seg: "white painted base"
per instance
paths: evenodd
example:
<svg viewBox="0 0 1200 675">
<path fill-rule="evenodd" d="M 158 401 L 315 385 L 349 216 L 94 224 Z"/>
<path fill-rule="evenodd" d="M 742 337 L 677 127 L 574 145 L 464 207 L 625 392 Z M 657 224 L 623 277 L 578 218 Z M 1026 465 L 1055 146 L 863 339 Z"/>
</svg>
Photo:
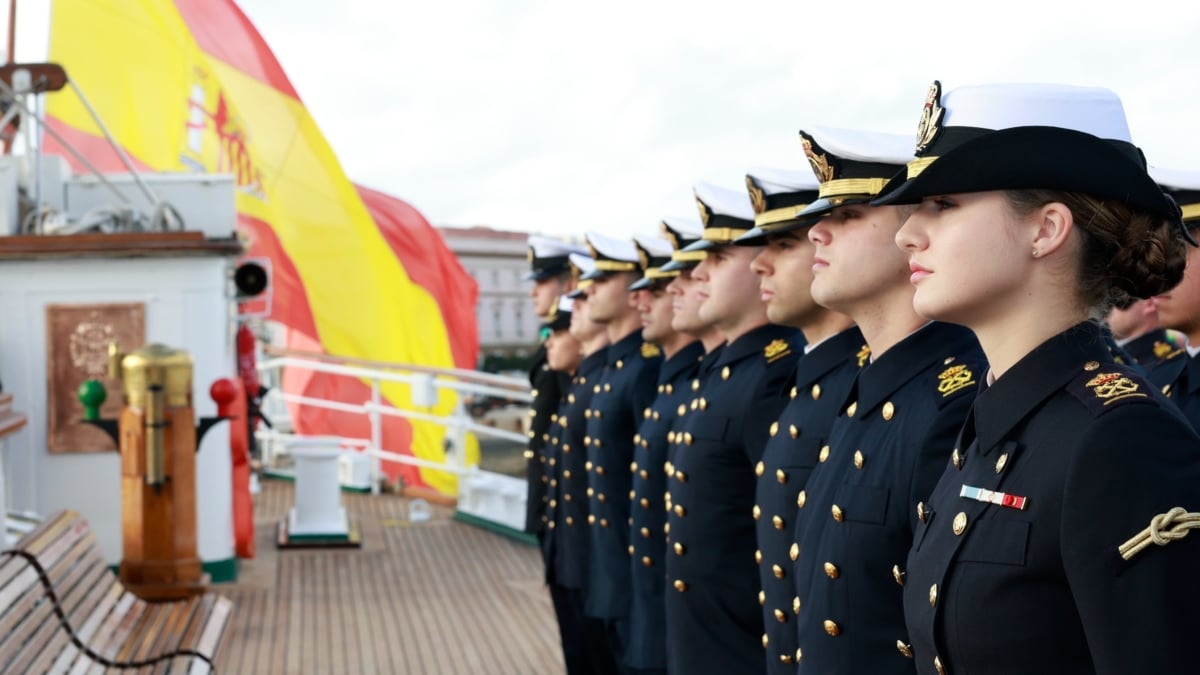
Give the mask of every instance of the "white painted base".
<svg viewBox="0 0 1200 675">
<path fill-rule="evenodd" d="M 344 508 L 338 507 L 335 513 L 323 514 L 322 518 L 307 518 L 302 521 L 298 516 L 297 508 L 293 507 L 288 514 L 288 533 L 290 537 L 347 537 L 349 533 L 349 520 Z"/>
<path fill-rule="evenodd" d="M 524 479 L 486 471 L 480 471 L 474 474 L 461 477 L 459 481 L 459 494 L 457 510 L 475 517 L 491 521 L 519 531 L 525 528 L 525 508 L 527 485 Z"/>
</svg>

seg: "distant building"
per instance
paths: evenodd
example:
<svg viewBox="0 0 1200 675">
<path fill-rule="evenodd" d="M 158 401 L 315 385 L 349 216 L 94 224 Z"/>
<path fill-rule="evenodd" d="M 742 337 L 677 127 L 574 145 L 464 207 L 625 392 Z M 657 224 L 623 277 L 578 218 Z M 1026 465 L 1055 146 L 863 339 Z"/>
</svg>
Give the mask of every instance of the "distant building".
<svg viewBox="0 0 1200 675">
<path fill-rule="evenodd" d="M 532 354 L 539 340 L 538 332 L 539 320 L 533 313 L 530 292 L 533 283 L 521 279 L 529 268 L 527 249 L 528 233 L 497 230 L 479 226 L 468 228 L 438 227 L 447 245 L 455 253 L 463 267 L 475 278 L 480 289 L 476 312 L 480 352 L 478 366 L 486 370 L 503 370 L 523 367 L 526 357 Z"/>
</svg>

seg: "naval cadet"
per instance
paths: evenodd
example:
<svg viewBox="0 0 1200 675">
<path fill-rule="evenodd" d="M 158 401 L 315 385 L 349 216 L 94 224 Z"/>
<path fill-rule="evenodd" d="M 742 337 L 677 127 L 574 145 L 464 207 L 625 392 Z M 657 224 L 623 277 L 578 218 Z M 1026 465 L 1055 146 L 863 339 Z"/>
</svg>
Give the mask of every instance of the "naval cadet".
<svg viewBox="0 0 1200 675">
<path fill-rule="evenodd" d="M 897 237 L 914 271 L 914 305 L 922 315 L 971 327 L 984 347 L 990 366 L 950 462 L 923 507 L 906 570 L 900 570 L 911 651 L 920 674 L 1100 673 L 1195 673 L 1194 637 L 1200 629 L 1200 535 L 1185 536 L 1200 520 L 1200 437 L 1155 387 L 1128 368 L 1112 362 L 1096 320 L 1113 304 L 1165 293 L 1182 277 L 1186 254 L 1179 210 L 1147 174 L 1142 153 L 1131 141 L 1120 100 L 1107 90 L 1074 86 L 976 86 L 962 97 L 930 95 L 920 138 L 931 140 L 902 185 L 886 191 L 880 202 L 919 204 Z M 939 124 L 942 108 L 955 124 L 995 129 L 964 140 Z"/>
<path fill-rule="evenodd" d="M 1200 250 L 1188 248 L 1188 260 L 1182 281 L 1167 293 L 1157 298 L 1158 317 L 1164 327 L 1176 330 L 1186 336 L 1185 357 L 1173 377 L 1162 387 L 1162 391 L 1180 408 L 1196 430 L 1200 431 L 1200 359 L 1196 358 L 1200 350 Z M 1151 167 L 1150 171 L 1158 183 L 1180 205 L 1184 225 L 1193 238 L 1198 237 L 1197 228 L 1200 224 L 1200 172 L 1195 171 L 1162 169 Z"/>
<path fill-rule="evenodd" d="M 810 294 L 814 248 L 806 233 L 813 219 L 797 219 L 797 214 L 818 198 L 819 184 L 811 170 L 795 171 L 760 169 L 747 174 L 747 184 L 755 212 L 755 228 L 733 243 L 762 247 L 750 266 L 759 276 L 759 290 L 766 304 L 767 317 L 772 323 L 800 328 L 808 345 L 799 359 L 788 402 L 779 419 L 770 426 L 769 437 L 755 471 L 757 478 L 754 514 L 756 520 L 761 604 L 764 624 L 763 645 L 766 655 L 766 671 L 773 675 L 795 674 L 797 597 L 789 571 L 798 554 L 794 533 L 797 499 L 818 459 L 820 449 L 827 441 L 832 424 L 860 367 L 859 356 L 866 348 L 862 335 L 848 316 L 817 305 Z"/>
<path fill-rule="evenodd" d="M 610 651 L 619 664 L 623 664 L 631 600 L 629 533 L 631 474 L 635 435 L 644 410 L 652 404 L 661 360 L 661 349 L 642 338 L 640 316 L 631 302 L 629 286 L 642 276 L 634 242 L 588 231 L 586 239 L 595 261 L 595 270 L 582 277 L 593 281 L 586 289 L 591 320 L 604 325 L 610 341 L 604 373 L 594 385 L 591 406 L 586 412 L 586 433 L 584 444 L 588 459 L 585 470 L 588 479 L 590 556 L 586 614 L 605 622 Z"/>
<path fill-rule="evenodd" d="M 570 312 L 564 307 L 556 318 L 552 337 L 565 352 L 578 344 L 579 362 L 570 373 L 570 383 L 564 394 L 550 432 L 547 465 L 548 500 L 547 509 L 548 520 L 544 545 L 547 580 L 559 624 L 568 675 L 611 675 L 620 671 L 609 650 L 603 622 L 585 616 L 584 611 L 589 559 L 589 540 L 586 525 L 588 510 L 585 435 L 586 412 L 589 408 L 595 383 L 599 380 L 606 361 L 608 338 L 604 326 L 590 320 L 587 301 L 582 289 L 578 288 L 569 294 L 571 299 Z M 570 259 L 576 276 L 590 272 L 593 266 L 590 257 L 572 253 Z M 569 323 L 566 331 L 557 330 L 564 318 Z M 591 282 L 580 281 L 580 287 Z"/>
<path fill-rule="evenodd" d="M 540 480 L 544 472 L 546 435 L 550 425 L 550 419 L 568 385 L 564 374 L 552 372 L 546 363 L 546 347 L 541 343 L 533 356 L 529 376 L 533 399 L 529 413 L 531 417 L 528 434 L 529 443 L 525 452 L 527 485 L 525 531 L 536 534 L 540 539 L 544 532 L 545 485 Z M 554 312 L 558 299 L 572 288 L 573 284 L 568 257 L 571 252 L 584 253 L 583 249 L 541 236 L 531 235 L 528 240 L 529 271 L 523 276 L 523 280 L 534 282 L 530 291 L 535 315 L 544 319 Z"/>
<path fill-rule="evenodd" d="M 1147 380 L 1161 389 L 1177 379 L 1187 364 L 1186 340 L 1180 334 L 1169 331 L 1160 325 L 1157 308 L 1158 298 L 1134 299 L 1127 307 L 1112 307 L 1105 320 L 1124 356 L 1113 355 L 1116 363 L 1126 365 L 1135 365 L 1142 370 Z"/>
<path fill-rule="evenodd" d="M 769 323 L 750 264 L 759 249 L 732 245 L 732 241 L 753 227 L 753 211 L 746 193 L 700 182 L 694 189 L 704 228 L 702 239 L 688 248 L 706 255 L 691 272 L 699 287 L 699 318 L 716 326 L 728 341 L 714 367 L 714 373 L 691 400 L 676 430 L 672 477 L 669 481 L 672 505 L 668 515 L 667 598 L 668 671 L 680 675 L 762 673 L 765 669 L 761 647 L 762 617 L 756 599 L 759 586 L 754 560 L 755 532 L 752 514 L 755 485 L 754 467 L 761 458 L 769 426 L 781 410 L 804 340 L 795 329 Z"/>
<path fill-rule="evenodd" d="M 677 417 L 676 408 L 692 398 L 688 385 L 694 378 L 704 353 L 703 344 L 693 336 L 673 329 L 672 299 L 665 287 L 679 272 L 663 272 L 662 267 L 671 260 L 672 244 L 664 238 L 636 236 L 635 240 L 644 276 L 630 287 L 641 319 L 643 339 L 658 346 L 663 354 L 654 401 L 643 412 L 635 443 L 632 465 L 631 516 L 629 530 L 632 591 L 629 640 L 625 652 L 625 665 L 634 673 L 666 673 L 665 597 L 666 513 L 663 500 L 667 491 L 666 462 L 668 435 L 672 433 Z"/>
<path fill-rule="evenodd" d="M 916 521 L 915 509 L 929 495 L 951 452 L 983 371 L 983 359 L 974 336 L 966 328 L 928 321 L 913 310 L 908 258 L 893 241 L 909 209 L 868 203 L 912 155 L 911 136 L 838 129 L 812 129 L 800 132 L 804 150 L 821 185 L 821 197 L 800 213 L 799 218 L 820 217 L 807 231 L 815 249 L 811 295 L 817 303 L 854 319 L 869 349 L 862 351 L 863 367 L 840 406 L 827 443 L 818 450 L 817 463 L 797 501 L 796 541 L 798 546 L 794 572 L 798 672 L 848 675 L 913 673 L 913 662 L 895 647 L 905 635 L 901 590 L 892 579 L 891 569 L 907 555 Z"/>
</svg>

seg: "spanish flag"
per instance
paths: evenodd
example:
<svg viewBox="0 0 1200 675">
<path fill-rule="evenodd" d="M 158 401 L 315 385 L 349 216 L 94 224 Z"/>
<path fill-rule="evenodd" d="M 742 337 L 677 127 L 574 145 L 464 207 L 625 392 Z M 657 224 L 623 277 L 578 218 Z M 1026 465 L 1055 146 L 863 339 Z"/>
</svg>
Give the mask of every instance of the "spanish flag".
<svg viewBox="0 0 1200 675">
<path fill-rule="evenodd" d="M 427 366 L 474 368 L 477 348 L 475 317 L 477 286 L 427 221 L 406 202 L 352 183 L 265 42 L 232 0 L 53 0 L 49 59 L 62 65 L 138 168 L 146 171 L 233 173 L 236 177 L 239 232 L 250 242 L 250 253 L 272 259 L 272 318 L 287 326 L 294 346 L 309 346 L 334 355 Z M 125 171 L 78 96 L 65 89 L 47 97 L 47 116 L 52 127 L 102 171 Z M 435 461 L 444 459 L 444 430 L 437 425 L 384 416 L 383 449 Z M 365 416 L 304 407 L 294 420 L 298 433 L 370 438 Z M 371 400 L 369 382 L 309 374 L 289 379 L 290 391 L 357 404 Z M 391 476 L 453 494 L 457 488 L 452 474 L 390 463 L 384 467 Z M 411 408 L 408 386 L 385 382 L 382 396 L 395 407 Z M 457 401 L 443 393 L 432 413 L 448 416 Z M 71 156 L 47 137 L 46 151 Z M 478 458 L 474 441 L 466 449 L 469 464 Z"/>
</svg>

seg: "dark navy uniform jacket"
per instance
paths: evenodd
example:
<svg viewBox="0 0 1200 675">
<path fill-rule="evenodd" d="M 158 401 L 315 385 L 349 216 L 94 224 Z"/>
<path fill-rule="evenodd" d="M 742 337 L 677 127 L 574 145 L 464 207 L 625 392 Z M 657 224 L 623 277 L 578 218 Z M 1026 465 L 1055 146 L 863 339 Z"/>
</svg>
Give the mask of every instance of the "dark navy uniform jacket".
<svg viewBox="0 0 1200 675">
<path fill-rule="evenodd" d="M 1200 356 L 1188 356 L 1171 362 L 1176 365 L 1178 373 L 1171 382 L 1163 386 L 1162 390 L 1183 414 L 1196 430 L 1200 432 Z"/>
<path fill-rule="evenodd" d="M 543 533 L 544 510 L 546 486 L 540 479 L 544 474 L 545 448 L 552 415 L 556 413 L 559 403 L 567 388 L 566 376 L 549 369 L 546 358 L 546 349 L 544 344 L 538 347 L 529 373 L 533 399 L 530 412 L 532 418 L 528 434 L 530 439 L 525 456 L 527 460 L 526 472 L 527 486 L 525 531 L 533 533 Z"/>
<path fill-rule="evenodd" d="M 681 349 L 661 365 L 654 403 L 644 410 L 635 443 L 632 471 L 630 542 L 632 589 L 629 638 L 624 657 L 626 665 L 640 669 L 666 669 L 665 594 L 666 512 L 664 503 L 667 484 L 665 469 L 669 433 L 673 434 L 678 419 L 677 408 L 692 399 L 690 387 L 704 355 L 703 346 L 697 341 Z"/>
<path fill-rule="evenodd" d="M 669 672 L 683 675 L 761 673 L 764 669 L 761 643 L 762 615 L 756 600 L 759 586 L 754 558 L 755 534 L 752 515 L 755 485 L 754 466 L 760 461 L 769 427 L 783 408 L 804 340 L 797 330 L 770 324 L 752 330 L 724 347 L 713 373 L 690 405 L 677 430 L 673 477 L 669 480 L 672 503 L 668 518 L 667 581 L 671 587 L 666 598 Z"/>
<path fill-rule="evenodd" d="M 629 543 L 630 492 L 634 438 L 644 410 L 653 402 L 662 353 L 655 345 L 644 342 L 640 329 L 609 346 L 605 370 L 593 388 L 593 398 L 586 416 L 586 434 L 584 440 L 588 461 L 585 467 L 588 482 L 590 557 L 585 615 L 601 619 L 628 617 L 631 594 Z"/>
<path fill-rule="evenodd" d="M 715 367 L 726 344 L 722 343 L 718 345 L 701 357 L 698 368 L 688 386 L 690 396 L 685 402 L 690 404 L 691 400 L 699 396 L 699 391 L 712 375 Z M 673 474 L 673 464 L 676 451 L 683 444 L 675 442 L 669 438 L 666 467 L 668 478 Z M 678 417 L 682 417 L 687 409 L 686 405 L 682 408 L 678 408 Z M 670 485 L 668 481 L 668 490 L 667 497 L 669 503 L 669 491 Z"/>
<path fill-rule="evenodd" d="M 760 594 L 765 632 L 767 673 L 783 675 L 795 674 L 796 635 L 793 608 L 795 593 L 794 585 L 787 571 L 791 569 L 797 496 L 817 462 L 820 448 L 825 444 L 834 421 L 860 368 L 860 361 L 866 363 L 866 344 L 857 328 L 850 328 L 822 342 L 798 359 L 794 384 L 790 391 L 789 400 L 778 421 L 770 425 L 769 436 L 762 457 L 755 469 L 757 480 L 754 513 L 757 523 Z"/>
<path fill-rule="evenodd" d="M 818 464 L 796 501 L 800 507 L 797 520 L 798 557 L 794 567 L 797 602 L 791 609 L 796 616 L 798 673 L 883 675 L 914 672 L 913 662 L 897 649 L 897 640 L 906 640 L 901 589 L 893 578 L 893 569 L 902 566 L 912 542 L 918 503 L 927 499 L 943 470 L 986 368 L 975 335 L 963 327 L 934 322 L 910 335 L 863 368 L 849 394 L 843 414 L 835 421 L 828 444 L 818 452 Z"/>
<path fill-rule="evenodd" d="M 917 671 L 929 674 L 1009 675 L 1018 673 L 1181 674 L 1198 672 L 1195 638 L 1200 632 L 1200 536 L 1150 546 L 1127 560 L 1118 553 L 1122 544 L 1148 526 L 1152 518 L 1177 506 L 1200 512 L 1200 438 L 1153 386 L 1127 368 L 1112 362 L 1094 324 L 1083 323 L 1055 337 L 1030 353 L 979 395 L 959 441 L 960 454 L 950 462 L 923 511 L 904 579 L 904 607 Z"/>
<path fill-rule="evenodd" d="M 1186 348 L 1174 344 L 1169 337 L 1166 330 L 1161 328 L 1149 332 L 1130 341 L 1124 345 L 1124 349 L 1144 371 L 1146 379 L 1160 389 L 1175 381 L 1186 367 L 1187 357 Z"/>
<path fill-rule="evenodd" d="M 601 348 L 583 359 L 570 383 L 551 429 L 547 465 L 548 500 L 547 509 L 548 522 L 544 544 L 547 582 L 572 589 L 585 589 L 587 580 L 588 549 L 587 518 L 588 514 L 585 435 L 585 412 L 590 404 L 595 383 L 599 381 L 607 356 L 607 348 Z"/>
</svg>

